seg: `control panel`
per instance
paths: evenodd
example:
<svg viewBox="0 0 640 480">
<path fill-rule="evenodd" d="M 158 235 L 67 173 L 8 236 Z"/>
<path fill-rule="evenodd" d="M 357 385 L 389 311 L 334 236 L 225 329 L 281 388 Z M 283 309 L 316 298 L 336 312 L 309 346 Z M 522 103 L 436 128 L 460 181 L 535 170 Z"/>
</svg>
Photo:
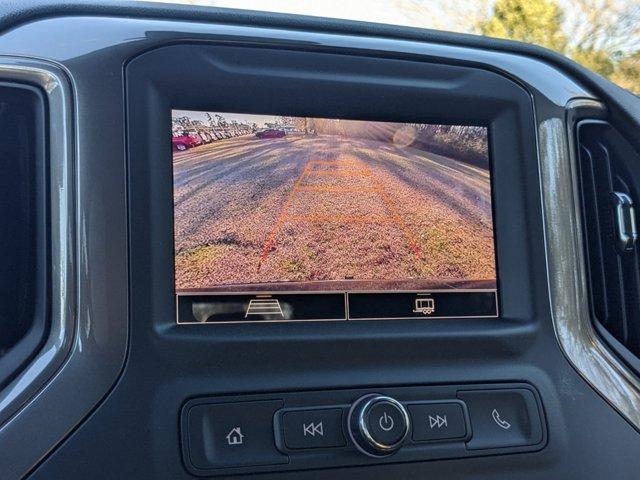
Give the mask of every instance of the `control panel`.
<svg viewBox="0 0 640 480">
<path fill-rule="evenodd" d="M 181 441 L 185 466 L 192 474 L 203 476 L 270 471 L 298 470 L 342 466 L 405 462 L 536 451 L 544 447 L 548 437 L 541 398 L 534 387 L 523 383 L 496 384 L 404 387 L 281 393 L 258 395 L 204 397 L 189 400 L 183 407 L 181 414 Z"/>
</svg>

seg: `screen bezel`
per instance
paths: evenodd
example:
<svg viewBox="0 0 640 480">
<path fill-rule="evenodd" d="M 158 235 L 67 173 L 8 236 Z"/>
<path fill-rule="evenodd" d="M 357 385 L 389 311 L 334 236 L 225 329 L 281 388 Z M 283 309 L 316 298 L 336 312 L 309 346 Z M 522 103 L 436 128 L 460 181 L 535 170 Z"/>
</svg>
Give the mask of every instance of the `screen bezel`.
<svg viewBox="0 0 640 480">
<path fill-rule="evenodd" d="M 138 59 L 148 69 L 135 68 L 136 75 L 129 75 L 129 85 L 136 85 L 136 107 L 130 106 L 130 137 L 137 141 L 129 147 L 137 160 L 136 166 L 130 165 L 132 196 L 145 198 L 144 204 L 154 213 L 148 223 L 133 211 L 131 226 L 137 230 L 146 226 L 162 248 L 151 248 L 144 256 L 154 267 L 155 303 L 164 305 L 162 312 L 171 311 L 171 323 L 175 324 L 173 210 L 170 132 L 171 109 L 280 114 L 299 116 L 334 117 L 362 120 L 476 125 L 488 128 L 491 175 L 499 318 L 522 317 L 533 310 L 530 289 L 530 261 L 523 249 L 532 247 L 524 221 L 527 209 L 535 208 L 535 192 L 514 196 L 513 185 L 524 188 L 523 177 L 538 175 L 535 166 L 535 138 L 531 99 L 524 89 L 503 77 L 488 71 L 459 66 L 418 62 L 405 58 L 334 55 L 325 53 L 219 45 L 189 45 L 190 67 L 178 72 L 169 66 L 149 61 L 155 52 L 150 52 Z M 162 60 L 184 64 L 184 44 L 162 48 Z M 276 90 L 284 75 L 302 91 L 314 91 L 313 98 Z M 269 95 L 255 99 L 255 89 L 269 91 Z M 491 319 L 466 318 L 459 321 L 491 321 Z M 207 67 L 202 71 L 192 67 L 200 62 Z M 140 255 L 140 249 L 133 245 L 131 255 Z M 169 325 L 169 317 L 163 314 L 161 324 Z M 378 102 L 373 110 L 368 99 L 375 98 Z"/>
</svg>

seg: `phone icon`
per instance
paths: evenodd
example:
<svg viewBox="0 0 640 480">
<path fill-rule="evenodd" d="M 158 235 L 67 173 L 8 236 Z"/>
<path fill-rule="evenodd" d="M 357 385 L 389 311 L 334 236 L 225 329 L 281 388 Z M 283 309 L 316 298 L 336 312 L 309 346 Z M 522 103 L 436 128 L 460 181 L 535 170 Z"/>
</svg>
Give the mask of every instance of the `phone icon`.
<svg viewBox="0 0 640 480">
<path fill-rule="evenodd" d="M 502 428 L 506 430 L 510 429 L 511 425 L 510 423 L 505 420 L 503 420 L 500 416 L 499 412 L 495 409 L 493 409 L 492 413 L 492 417 L 496 424 Z"/>
</svg>

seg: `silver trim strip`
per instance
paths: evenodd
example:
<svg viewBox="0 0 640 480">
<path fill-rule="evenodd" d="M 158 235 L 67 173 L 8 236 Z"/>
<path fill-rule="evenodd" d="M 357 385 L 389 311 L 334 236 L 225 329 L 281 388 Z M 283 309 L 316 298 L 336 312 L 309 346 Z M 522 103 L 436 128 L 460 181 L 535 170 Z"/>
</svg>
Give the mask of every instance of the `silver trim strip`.
<svg viewBox="0 0 640 480">
<path fill-rule="evenodd" d="M 539 125 L 540 164 L 541 191 L 544 222 L 551 311 L 556 335 L 561 348 L 569 361 L 585 380 L 623 416 L 636 428 L 640 430 L 640 383 L 633 373 L 616 357 L 609 351 L 593 328 L 588 302 L 587 277 L 582 239 L 581 216 L 579 197 L 576 150 L 568 145 L 567 138 L 573 140 L 573 132 L 565 130 L 565 122 L 558 118 L 550 118 Z M 581 107 L 604 108 L 601 103 L 582 99 L 567 104 L 568 111 Z"/>
<path fill-rule="evenodd" d="M 71 352 L 76 326 L 76 292 L 73 226 L 74 213 L 73 170 L 73 106 L 71 89 L 63 71 L 51 64 L 39 61 L 3 56 L 0 60 L 0 79 L 12 82 L 38 86 L 43 92 L 46 99 L 48 111 L 47 124 L 48 153 L 47 164 L 47 181 L 49 185 L 48 211 L 50 248 L 50 332 L 44 345 L 31 362 L 0 394 L 0 435 L 4 443 L 11 445 L 11 449 L 0 449 L 0 464 L 3 478 L 19 478 L 33 465 L 34 455 L 43 456 L 61 437 L 60 421 L 51 421 L 53 428 L 39 429 L 37 438 L 25 435 L 24 431 L 31 431 L 42 418 L 51 418 L 56 406 L 48 404 L 46 391 L 55 381 L 56 375 Z"/>
<path fill-rule="evenodd" d="M 63 72 L 47 64 L 8 57 L 0 57 L 0 79 L 18 83 L 36 85 L 44 92 L 48 106 L 48 182 L 50 186 L 49 208 L 51 249 L 51 293 L 50 332 L 45 344 L 30 364 L 0 394 L 0 425 L 5 421 L 46 382 L 61 365 L 71 346 L 75 321 L 75 297 L 73 273 L 73 238 L 71 234 L 73 197 L 72 193 L 72 164 L 69 160 L 72 156 L 73 139 L 70 132 L 72 112 L 71 94 Z"/>
</svg>

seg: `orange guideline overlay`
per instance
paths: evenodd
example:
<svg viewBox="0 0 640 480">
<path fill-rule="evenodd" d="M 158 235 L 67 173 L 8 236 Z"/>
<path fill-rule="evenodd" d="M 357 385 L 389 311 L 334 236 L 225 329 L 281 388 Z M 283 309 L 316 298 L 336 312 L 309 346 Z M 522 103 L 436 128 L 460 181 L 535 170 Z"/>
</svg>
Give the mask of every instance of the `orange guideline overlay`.
<svg viewBox="0 0 640 480">
<path fill-rule="evenodd" d="M 282 206 L 275 223 L 264 242 L 258 266 L 258 272 L 273 248 L 278 234 L 283 224 L 288 221 L 316 223 L 330 222 L 335 223 L 389 223 L 397 225 L 406 238 L 408 247 L 418 260 L 423 257 L 416 241 L 383 185 L 379 183 L 368 165 L 355 162 L 310 160 L 308 161 Z M 359 193 L 374 192 L 378 194 L 385 208 L 386 215 L 288 215 L 287 212 L 297 194 L 302 191 L 341 193 Z M 372 186 L 355 188 L 327 186 L 305 185 L 304 182 L 311 177 L 321 175 L 355 177 L 364 177 L 370 180 Z M 321 166 L 339 167 L 335 169 L 320 170 L 313 167 Z"/>
</svg>

